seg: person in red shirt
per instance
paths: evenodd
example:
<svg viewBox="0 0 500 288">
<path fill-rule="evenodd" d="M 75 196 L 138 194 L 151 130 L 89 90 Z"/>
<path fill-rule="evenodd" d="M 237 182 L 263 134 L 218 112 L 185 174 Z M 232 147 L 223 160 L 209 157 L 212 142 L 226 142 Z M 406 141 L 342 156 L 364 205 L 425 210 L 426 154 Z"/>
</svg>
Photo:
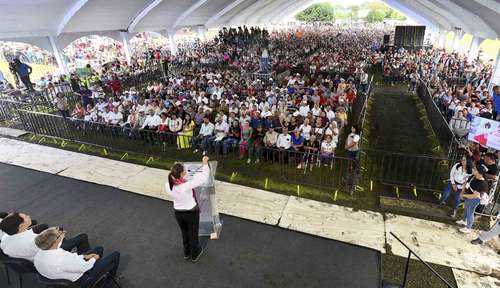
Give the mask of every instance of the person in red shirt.
<svg viewBox="0 0 500 288">
<path fill-rule="evenodd" d="M 115 75 L 112 80 L 108 81 L 107 85 L 108 85 L 111 90 L 113 95 L 115 96 L 119 96 L 120 94 L 121 87 L 121 83 Z"/>
<path fill-rule="evenodd" d="M 349 88 L 348 88 L 345 94 L 346 94 L 346 98 L 349 103 L 353 103 L 354 99 L 355 101 L 356 95 L 357 94 L 355 94 L 353 89 Z"/>
</svg>

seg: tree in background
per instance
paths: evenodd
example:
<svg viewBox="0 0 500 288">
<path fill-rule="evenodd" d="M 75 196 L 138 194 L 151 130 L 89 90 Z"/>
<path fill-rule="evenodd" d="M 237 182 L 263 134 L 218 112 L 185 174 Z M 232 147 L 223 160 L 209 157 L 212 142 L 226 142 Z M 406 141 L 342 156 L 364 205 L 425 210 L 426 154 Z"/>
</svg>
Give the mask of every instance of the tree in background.
<svg viewBox="0 0 500 288">
<path fill-rule="evenodd" d="M 318 3 L 307 8 L 296 15 L 295 18 L 300 21 L 303 21 L 308 23 L 313 22 L 334 22 L 334 7 L 329 3 Z"/>
<path fill-rule="evenodd" d="M 381 22 L 387 19 L 402 20 L 406 20 L 406 17 L 390 7 L 384 3 L 380 2 L 370 2 L 365 4 L 367 9 L 368 9 L 368 13 L 365 18 L 367 22 L 372 23 L 377 22 Z"/>
<path fill-rule="evenodd" d="M 401 20 L 406 20 L 406 17 L 388 6 L 384 3 L 379 1 L 372 1 L 374 2 L 369 2 L 359 5 L 351 5 L 347 6 L 340 4 L 331 5 L 330 3 L 321 3 L 310 6 L 296 15 L 295 18 L 300 21 L 309 22 L 332 22 L 336 20 L 353 21 L 364 20 L 370 23 L 381 22 L 388 19 Z"/>
</svg>

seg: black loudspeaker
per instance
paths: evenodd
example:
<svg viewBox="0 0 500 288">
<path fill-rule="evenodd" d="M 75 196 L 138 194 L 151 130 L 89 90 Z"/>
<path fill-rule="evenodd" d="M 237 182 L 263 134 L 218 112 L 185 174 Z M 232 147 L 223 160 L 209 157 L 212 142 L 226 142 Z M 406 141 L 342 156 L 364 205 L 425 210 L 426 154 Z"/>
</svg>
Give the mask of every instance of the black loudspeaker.
<svg viewBox="0 0 500 288">
<path fill-rule="evenodd" d="M 394 40 L 394 45 L 397 47 L 422 47 L 424 43 L 425 33 L 426 26 L 396 26 Z"/>
<path fill-rule="evenodd" d="M 388 45 L 390 41 L 390 36 L 389 34 L 385 34 L 383 38 L 383 43 L 384 45 Z"/>
</svg>

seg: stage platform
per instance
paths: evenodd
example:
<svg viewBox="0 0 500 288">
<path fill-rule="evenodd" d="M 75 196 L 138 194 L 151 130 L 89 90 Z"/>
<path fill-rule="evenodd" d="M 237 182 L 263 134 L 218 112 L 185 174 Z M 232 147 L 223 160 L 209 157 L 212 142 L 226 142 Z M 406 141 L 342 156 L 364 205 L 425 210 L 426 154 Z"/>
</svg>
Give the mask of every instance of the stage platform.
<svg viewBox="0 0 500 288">
<path fill-rule="evenodd" d="M 92 245 L 103 245 L 106 251 L 119 250 L 122 254 L 122 262 L 118 273 L 124 276 L 123 288 L 200 287 L 313 287 L 372 288 L 379 287 L 381 281 L 380 252 L 376 250 L 288 230 L 281 228 L 223 215 L 224 226 L 221 239 L 207 242 L 206 252 L 198 264 L 183 261 L 180 234 L 173 215 L 172 204 L 167 201 L 139 195 L 113 188 L 0 163 L 0 210 L 10 211 L 15 210 L 28 213 L 41 222 L 63 226 L 72 235 L 83 232 L 88 233 Z M 25 276 L 25 287 L 39 287 L 31 277 Z M 7 287 L 4 272 L 0 272 L 0 287 Z"/>
</svg>

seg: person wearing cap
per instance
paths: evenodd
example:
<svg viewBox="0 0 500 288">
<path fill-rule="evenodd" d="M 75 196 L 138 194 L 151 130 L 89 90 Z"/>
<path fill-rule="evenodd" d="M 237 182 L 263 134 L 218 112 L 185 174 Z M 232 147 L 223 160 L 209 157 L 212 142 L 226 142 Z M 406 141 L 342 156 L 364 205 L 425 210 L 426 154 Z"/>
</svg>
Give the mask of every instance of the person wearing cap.
<svg viewBox="0 0 500 288">
<path fill-rule="evenodd" d="M 120 252 L 114 252 L 103 258 L 103 248 L 99 247 L 89 250 L 84 251 L 70 252 L 62 248 L 64 244 L 66 232 L 55 226 L 44 231 L 37 236 L 34 241 L 36 245 L 40 250 L 34 257 L 34 266 L 39 273 L 46 278 L 56 280 L 67 280 L 75 283 L 80 287 L 89 287 L 95 284 L 108 270 L 110 276 L 115 278 L 120 261 Z"/>
<path fill-rule="evenodd" d="M 471 228 L 472 228 L 474 221 L 474 213 L 476 208 L 480 203 L 482 197 L 488 196 L 488 184 L 484 176 L 487 171 L 487 167 L 482 164 L 478 164 L 472 168 L 472 175 L 463 186 L 460 196 L 464 201 L 464 219 L 456 222 L 458 225 L 465 226 L 465 227 L 458 230 L 464 234 L 468 234 L 472 232 Z"/>
</svg>

